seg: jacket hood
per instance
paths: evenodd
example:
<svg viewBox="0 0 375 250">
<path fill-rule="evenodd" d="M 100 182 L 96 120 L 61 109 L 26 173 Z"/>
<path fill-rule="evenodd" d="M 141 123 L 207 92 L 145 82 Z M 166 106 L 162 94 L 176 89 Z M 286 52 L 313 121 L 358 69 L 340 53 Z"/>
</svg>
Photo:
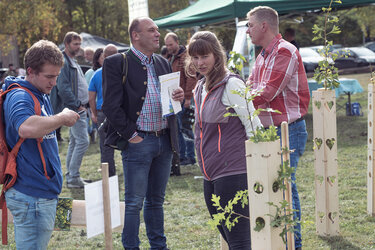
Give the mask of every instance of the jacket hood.
<svg viewBox="0 0 375 250">
<path fill-rule="evenodd" d="M 183 54 L 186 50 L 185 46 L 181 45 L 179 46 L 179 50 L 177 54 L 178 55 L 179 55 Z"/>
<path fill-rule="evenodd" d="M 7 76 L 4 81 L 3 87 L 3 90 L 6 90 L 11 84 L 16 83 L 23 87 L 24 87 L 30 90 L 34 94 L 37 96 L 42 96 L 42 93 L 37 89 L 29 82 L 25 80 L 25 77 L 21 77 Z"/>
</svg>

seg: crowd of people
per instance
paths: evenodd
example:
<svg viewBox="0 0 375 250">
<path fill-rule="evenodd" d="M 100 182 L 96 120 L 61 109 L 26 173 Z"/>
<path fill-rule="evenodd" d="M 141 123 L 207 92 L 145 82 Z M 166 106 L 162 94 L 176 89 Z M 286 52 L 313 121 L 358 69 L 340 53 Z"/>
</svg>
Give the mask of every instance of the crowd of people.
<svg viewBox="0 0 375 250">
<path fill-rule="evenodd" d="M 218 212 L 211 200 L 213 194 L 221 197 L 220 202 L 224 205 L 235 196 L 237 191 L 247 189 L 245 142 L 257 127 L 276 126 L 279 135 L 281 122 L 288 121 L 290 149 L 294 149 L 290 161 L 292 167 L 296 169 L 307 139 L 305 119 L 310 99 L 306 75 L 298 49 L 280 36 L 278 13 L 270 7 L 260 6 L 248 11 L 248 34 L 254 44 L 262 48 L 249 78 L 245 80 L 228 70 L 225 50 L 214 33 L 209 31 L 199 31 L 192 36 L 186 47 L 180 44 L 178 36 L 174 33 L 168 33 L 164 38 L 165 46 L 159 56 L 160 36 L 158 28 L 152 19 L 146 17 L 136 18 L 130 23 L 128 30 L 132 46 L 126 53 L 118 53 L 116 46 L 111 44 L 95 50 L 87 48 L 83 51 L 86 59 L 93 67 L 84 74 L 75 58 L 81 49 L 82 38 L 75 32 L 68 32 L 64 39 L 65 49 L 61 52 L 53 42 L 41 40 L 30 47 L 25 55 L 26 78 L 7 76 L 4 88 L 15 82 L 33 92 L 42 106 L 41 116 L 34 113 L 34 100 L 22 89 L 11 90 L 4 104 L 4 117 L 8 144 L 12 148 L 19 138 L 26 138 L 17 155 L 17 179 L 14 186 L 6 191 L 6 201 L 14 218 L 16 249 L 46 249 L 53 230 L 57 199 L 65 179 L 68 188 L 83 188 L 87 182 L 80 174 L 81 163 L 89 144 L 88 116 L 99 131 L 101 162 L 109 162 L 109 176 L 116 175 L 116 165 L 114 159 L 114 149 L 121 150 L 125 190 L 125 212 L 122 242 L 124 249 L 139 249 L 140 214 L 142 209 L 147 235 L 151 249 L 167 249 L 167 241 L 164 231 L 164 215 L 163 206 L 167 183 L 171 173 L 172 162 L 182 165 L 198 164 L 202 172 L 204 197 L 210 216 Z M 171 92 L 171 98 L 181 103 L 182 112 L 163 117 L 159 76 L 172 72 L 180 72 L 180 87 Z M 217 228 L 231 249 L 251 249 L 250 221 L 242 217 L 231 231 L 223 223 Z M 56 130 L 62 126 L 69 126 L 69 143 L 66 155 L 66 172 L 63 178 L 59 155 Z M 244 89 L 248 85 L 255 90 L 264 90 L 250 103 L 232 91 Z M 293 206 L 296 218 L 301 219 L 299 199 L 294 172 L 292 178 Z M 261 112 L 258 117 L 248 119 L 248 110 L 252 113 L 259 108 L 271 108 L 281 111 L 277 113 Z M 300 224 L 296 224 L 295 245 L 297 250 L 302 248 Z M 42 146 L 45 162 L 45 170 L 37 146 L 38 138 L 43 138 Z M 249 207 L 238 205 L 235 211 L 249 217 Z M 195 114 L 194 130 L 191 122 L 187 120 L 191 113 Z M 238 116 L 223 116 L 228 110 Z"/>
</svg>

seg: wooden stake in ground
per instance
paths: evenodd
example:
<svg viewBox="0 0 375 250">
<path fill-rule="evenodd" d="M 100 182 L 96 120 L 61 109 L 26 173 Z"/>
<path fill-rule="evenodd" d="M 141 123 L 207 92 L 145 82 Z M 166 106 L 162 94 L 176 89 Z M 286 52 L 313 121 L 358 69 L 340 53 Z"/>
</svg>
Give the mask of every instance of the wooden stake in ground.
<svg viewBox="0 0 375 250">
<path fill-rule="evenodd" d="M 374 176 L 375 172 L 374 149 L 375 151 L 374 144 L 374 136 L 375 132 L 374 127 L 375 116 L 374 112 L 375 94 L 375 88 L 374 84 L 369 84 L 368 87 L 368 161 L 367 159 L 368 164 L 367 185 L 367 211 L 369 215 L 375 216 L 375 183 Z"/>
<path fill-rule="evenodd" d="M 111 215 L 110 199 L 109 186 L 109 178 L 108 163 L 102 163 L 102 176 L 103 196 L 103 200 L 104 220 L 104 225 L 105 245 L 105 249 L 107 250 L 111 250 L 113 249 L 112 240 L 112 236 Z"/>
<path fill-rule="evenodd" d="M 316 230 L 318 235 L 323 236 L 339 236 L 339 208 L 338 185 L 337 143 L 336 112 L 336 98 L 334 90 L 319 89 L 312 92 L 313 118 L 314 153 L 315 159 L 314 163 L 315 169 L 316 219 Z"/>
<path fill-rule="evenodd" d="M 289 140 L 288 123 L 284 121 L 281 125 L 281 132 L 282 152 L 282 156 L 283 162 L 289 161 L 289 167 L 290 165 L 289 159 L 290 161 L 289 146 Z M 288 209 L 290 210 L 285 213 L 290 216 L 292 209 L 292 197 L 291 184 L 288 180 L 284 180 L 285 184 L 287 188 L 285 191 L 285 195 L 284 197 L 286 201 L 287 201 L 289 205 Z M 287 235 L 287 249 L 289 250 L 293 250 L 295 249 L 294 238 L 294 233 L 288 230 Z M 289 229 L 291 225 L 287 225 L 287 229 Z M 285 149 L 289 150 L 287 151 L 283 150 Z"/>
<path fill-rule="evenodd" d="M 224 239 L 220 233 L 220 249 L 223 250 L 229 250 L 229 247 L 227 243 Z"/>
</svg>

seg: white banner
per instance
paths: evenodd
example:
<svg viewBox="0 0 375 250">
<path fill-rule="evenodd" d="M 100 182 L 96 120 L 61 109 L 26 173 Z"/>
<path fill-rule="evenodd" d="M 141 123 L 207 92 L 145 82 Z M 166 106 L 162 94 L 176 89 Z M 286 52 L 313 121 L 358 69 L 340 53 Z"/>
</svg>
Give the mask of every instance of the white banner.
<svg viewBox="0 0 375 250">
<path fill-rule="evenodd" d="M 130 24 L 132 20 L 138 17 L 147 17 L 149 16 L 148 5 L 148 0 L 128 0 L 129 19 L 129 24 Z"/>
</svg>

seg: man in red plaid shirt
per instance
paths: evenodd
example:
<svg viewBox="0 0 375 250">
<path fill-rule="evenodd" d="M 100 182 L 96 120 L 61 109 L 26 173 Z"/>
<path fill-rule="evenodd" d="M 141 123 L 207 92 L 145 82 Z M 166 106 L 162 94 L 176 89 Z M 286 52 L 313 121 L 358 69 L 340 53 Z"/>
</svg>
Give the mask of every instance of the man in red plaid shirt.
<svg viewBox="0 0 375 250">
<path fill-rule="evenodd" d="M 299 157 L 303 154 L 307 138 L 306 124 L 303 116 L 307 113 L 310 97 L 306 74 L 301 57 L 295 46 L 283 39 L 279 33 L 279 26 L 278 13 L 272 8 L 265 6 L 259 6 L 249 11 L 247 15 L 248 19 L 248 28 L 247 33 L 251 38 L 253 43 L 262 47 L 262 51 L 258 56 L 248 82 L 255 89 L 263 89 L 263 92 L 252 101 L 256 108 L 270 108 L 281 111 L 281 114 L 276 113 L 262 112 L 259 117 L 264 127 L 268 127 L 273 125 L 278 127 L 278 135 L 280 135 L 280 126 L 283 121 L 289 122 L 289 139 L 290 149 L 295 151 L 290 156 L 290 161 L 291 167 L 297 168 Z M 295 181 L 295 172 L 292 175 L 292 187 L 293 209 L 297 210 L 294 216 L 300 220 L 301 218 L 299 197 Z M 298 222 L 295 234 L 295 244 L 296 250 L 301 249 L 301 228 Z"/>
</svg>

